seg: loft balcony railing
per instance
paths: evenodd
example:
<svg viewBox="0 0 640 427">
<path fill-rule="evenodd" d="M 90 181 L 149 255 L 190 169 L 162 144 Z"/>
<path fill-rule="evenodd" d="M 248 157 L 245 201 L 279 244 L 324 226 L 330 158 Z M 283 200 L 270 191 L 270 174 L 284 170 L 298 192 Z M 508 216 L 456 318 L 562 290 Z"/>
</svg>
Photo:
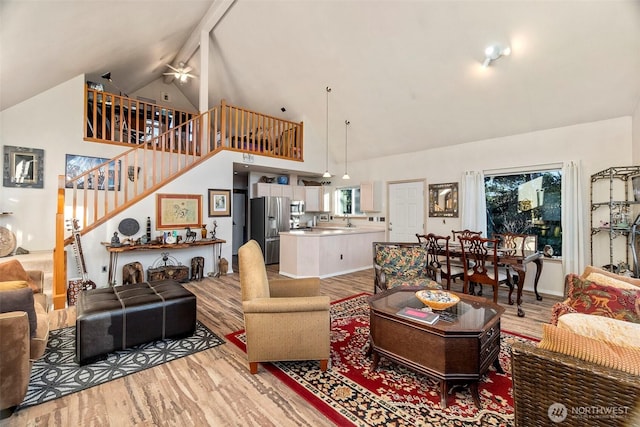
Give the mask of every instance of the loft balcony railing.
<svg viewBox="0 0 640 427">
<path fill-rule="evenodd" d="M 94 89 L 87 84 L 85 108 L 86 125 L 85 130 L 85 140 L 100 142 L 107 142 L 119 144 L 139 144 L 157 137 L 171 128 L 175 128 L 195 117 L 198 113 L 179 110 L 157 105 L 151 102 L 146 102 Z"/>
<path fill-rule="evenodd" d="M 54 254 L 54 275 L 53 298 L 54 308 L 64 308 L 67 284 L 65 256 L 65 247 L 73 241 L 71 232 L 65 229 L 65 220 L 76 218 L 84 235 L 102 224 L 223 149 L 303 162 L 303 124 L 284 120 L 242 108 L 228 105 L 224 102 L 205 113 L 198 114 L 152 106 L 127 98 L 87 88 L 85 119 L 86 126 L 85 140 L 124 145 L 131 148 L 109 160 L 76 176 L 59 176 L 56 222 L 56 242 Z M 140 111 L 145 111 L 145 129 L 137 125 Z"/>
<path fill-rule="evenodd" d="M 88 141 L 116 144 L 127 146 L 144 144 L 173 129 L 181 127 L 183 140 L 188 141 L 194 138 L 193 132 L 202 131 L 215 135 L 215 148 L 246 152 L 266 156 L 302 161 L 303 155 L 302 123 L 293 122 L 228 104 L 223 100 L 220 106 L 213 109 L 219 112 L 210 122 L 210 128 L 196 129 L 185 125 L 191 122 L 197 113 L 173 109 L 94 89 L 87 85 L 86 90 L 85 114 L 86 122 L 84 139 Z"/>
</svg>

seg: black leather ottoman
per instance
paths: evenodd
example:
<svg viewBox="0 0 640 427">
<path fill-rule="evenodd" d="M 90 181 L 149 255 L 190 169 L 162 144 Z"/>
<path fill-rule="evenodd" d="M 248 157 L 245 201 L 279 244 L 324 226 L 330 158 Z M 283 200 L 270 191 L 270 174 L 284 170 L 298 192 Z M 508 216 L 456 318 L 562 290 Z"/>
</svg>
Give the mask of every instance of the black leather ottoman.
<svg viewBox="0 0 640 427">
<path fill-rule="evenodd" d="M 186 337 L 193 334 L 196 327 L 196 296 L 172 279 L 89 290 L 80 293 L 76 307 L 77 312 L 76 325 L 76 359 L 79 364 L 85 364 L 100 358 L 113 351 L 161 339 Z"/>
</svg>

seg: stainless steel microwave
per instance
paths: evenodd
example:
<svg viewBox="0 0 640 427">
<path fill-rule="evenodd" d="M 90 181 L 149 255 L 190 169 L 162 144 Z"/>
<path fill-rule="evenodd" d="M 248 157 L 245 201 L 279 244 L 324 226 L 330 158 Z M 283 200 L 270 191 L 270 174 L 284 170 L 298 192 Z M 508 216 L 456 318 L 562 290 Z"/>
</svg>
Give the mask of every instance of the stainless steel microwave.
<svg viewBox="0 0 640 427">
<path fill-rule="evenodd" d="M 304 214 L 304 201 L 291 201 L 290 207 L 290 211 L 291 215 L 300 215 Z"/>
</svg>

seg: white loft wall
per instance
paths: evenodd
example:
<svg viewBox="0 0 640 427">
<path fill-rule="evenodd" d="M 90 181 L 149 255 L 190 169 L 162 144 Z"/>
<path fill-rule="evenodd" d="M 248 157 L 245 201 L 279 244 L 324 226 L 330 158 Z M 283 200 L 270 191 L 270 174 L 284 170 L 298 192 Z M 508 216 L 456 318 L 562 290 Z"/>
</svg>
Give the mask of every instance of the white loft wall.
<svg viewBox="0 0 640 427">
<path fill-rule="evenodd" d="M 480 141 L 419 152 L 403 154 L 361 162 L 349 162 L 349 171 L 352 184 L 374 179 L 384 182 L 420 179 L 426 179 L 427 184 L 460 182 L 463 171 L 472 170 L 491 170 L 522 167 L 560 162 L 567 160 L 579 160 L 583 167 L 583 190 L 585 214 L 589 216 L 589 175 L 612 166 L 630 165 L 632 152 L 631 117 L 622 117 L 614 119 Z M 562 267 L 558 261 L 546 261 L 538 290 L 559 295 L 563 293 Z M 449 236 L 452 229 L 460 229 L 460 218 L 427 218 L 426 231 Z M 383 213 L 388 216 L 386 201 L 386 185 L 383 185 Z M 525 289 L 532 288 L 532 274 L 528 274 Z M 590 235 L 585 229 L 586 246 Z"/>
<path fill-rule="evenodd" d="M 633 165 L 640 165 L 640 98 L 633 115 L 632 122 L 633 160 Z"/>
<path fill-rule="evenodd" d="M 227 241 L 222 245 L 221 256 L 227 259 L 231 268 L 231 250 L 232 228 L 231 217 L 208 218 L 208 188 L 231 189 L 233 184 L 233 161 L 237 159 L 238 153 L 222 152 L 188 173 L 171 182 L 156 193 L 163 194 L 190 194 L 202 196 L 202 223 L 207 225 L 207 230 L 212 231 L 213 219 L 217 222 L 216 237 Z M 156 230 L 157 221 L 156 214 L 156 195 L 152 194 L 124 212 L 85 236 L 82 241 L 89 277 L 97 283 L 108 283 L 107 273 L 102 271 L 102 267 L 109 265 L 109 256 L 101 242 L 109 242 L 121 220 L 127 218 L 133 218 L 140 223 L 140 231 L 132 238 L 137 239 L 146 233 L 147 216 L 151 218 L 151 234 L 153 239 L 165 230 Z M 155 251 L 140 251 L 123 253 L 119 255 L 116 276 L 117 283 L 121 283 L 122 265 L 138 260 L 146 268 L 157 262 L 163 252 L 167 252 L 183 265 L 189 265 L 193 256 L 205 256 L 204 274 L 213 271 L 213 247 L 200 247 L 187 249 Z M 73 277 L 75 269 L 75 261 L 69 253 L 68 265 L 69 277 Z M 184 237 L 186 231 L 182 228 L 175 229 Z M 200 240 L 199 228 L 197 236 Z M 120 239 L 125 239 L 121 234 Z"/>
</svg>

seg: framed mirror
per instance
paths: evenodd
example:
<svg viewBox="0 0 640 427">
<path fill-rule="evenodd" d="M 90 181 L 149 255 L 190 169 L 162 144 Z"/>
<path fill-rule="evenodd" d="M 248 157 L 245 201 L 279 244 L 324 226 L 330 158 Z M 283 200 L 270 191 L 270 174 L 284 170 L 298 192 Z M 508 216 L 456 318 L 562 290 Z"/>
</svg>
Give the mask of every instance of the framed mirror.
<svg viewBox="0 0 640 427">
<path fill-rule="evenodd" d="M 444 183 L 440 184 L 429 184 L 429 217 L 458 217 L 458 183 Z"/>
</svg>

